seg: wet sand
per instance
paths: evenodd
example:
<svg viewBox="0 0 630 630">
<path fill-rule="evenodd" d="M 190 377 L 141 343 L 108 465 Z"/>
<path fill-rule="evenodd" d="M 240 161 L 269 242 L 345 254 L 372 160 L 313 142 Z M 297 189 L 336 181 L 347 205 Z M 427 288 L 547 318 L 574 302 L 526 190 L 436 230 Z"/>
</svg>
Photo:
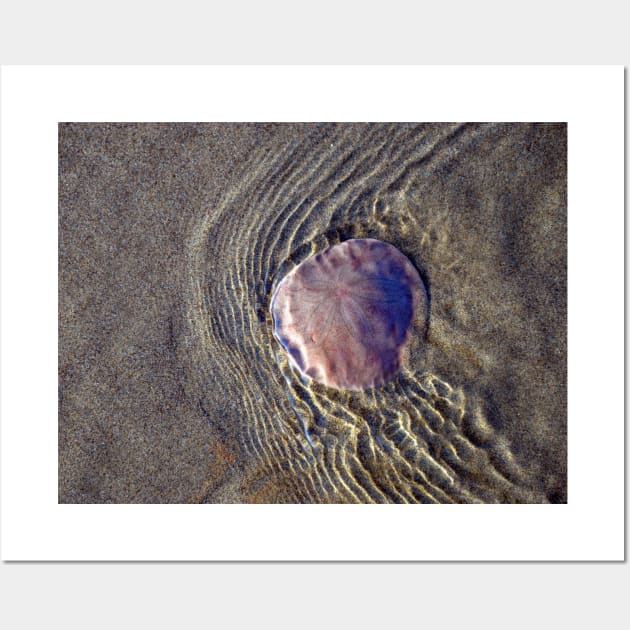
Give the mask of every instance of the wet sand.
<svg viewBox="0 0 630 630">
<path fill-rule="evenodd" d="M 65 503 L 345 502 L 566 502 L 566 125 L 469 125 L 61 124 L 59 142 L 59 501 Z M 273 337 L 269 300 L 278 281 L 310 254 L 352 237 L 374 237 L 398 247 L 419 270 L 431 295 L 427 335 L 416 338 L 405 370 L 387 386 L 363 393 L 338 392 L 298 379 Z"/>
</svg>

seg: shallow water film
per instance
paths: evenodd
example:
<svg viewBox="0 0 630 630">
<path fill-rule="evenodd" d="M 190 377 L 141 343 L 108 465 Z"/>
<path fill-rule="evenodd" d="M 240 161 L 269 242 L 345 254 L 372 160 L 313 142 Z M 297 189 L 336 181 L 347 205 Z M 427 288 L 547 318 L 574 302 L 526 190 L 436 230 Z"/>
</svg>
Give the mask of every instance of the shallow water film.
<svg viewBox="0 0 630 630">
<path fill-rule="evenodd" d="M 60 125 L 60 502 L 427 503 L 558 503 L 567 502 L 566 343 L 566 124 L 332 124 Z M 329 386 L 303 375 L 275 335 L 271 300 L 278 285 L 305 260 L 350 239 L 376 239 L 397 248 L 417 270 L 426 296 L 420 324 L 409 332 L 404 357 L 395 374 L 376 387 L 346 389 Z"/>
</svg>

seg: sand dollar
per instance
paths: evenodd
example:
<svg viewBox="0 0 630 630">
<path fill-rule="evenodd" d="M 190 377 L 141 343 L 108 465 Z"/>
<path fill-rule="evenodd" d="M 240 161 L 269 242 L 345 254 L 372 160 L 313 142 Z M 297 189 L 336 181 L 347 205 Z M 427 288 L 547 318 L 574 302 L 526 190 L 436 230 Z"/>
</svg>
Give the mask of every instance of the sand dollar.
<svg viewBox="0 0 630 630">
<path fill-rule="evenodd" d="M 402 363 L 409 333 L 414 323 L 424 324 L 427 294 L 420 275 L 408 258 L 392 245 L 375 239 L 351 239 L 329 248 L 307 259 L 290 272 L 278 285 L 272 298 L 271 307 L 274 323 L 274 335 L 288 354 L 293 365 L 303 374 L 327 386 L 340 389 L 359 390 L 382 384 L 398 372 Z"/>
</svg>

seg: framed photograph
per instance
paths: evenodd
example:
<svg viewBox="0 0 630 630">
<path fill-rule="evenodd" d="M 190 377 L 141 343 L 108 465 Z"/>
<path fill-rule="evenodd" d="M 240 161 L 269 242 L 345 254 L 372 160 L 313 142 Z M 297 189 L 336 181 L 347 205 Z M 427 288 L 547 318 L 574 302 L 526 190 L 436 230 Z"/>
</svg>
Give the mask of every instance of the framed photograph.
<svg viewBox="0 0 630 630">
<path fill-rule="evenodd" d="M 5 67 L 2 74 L 4 369 L 2 445 L 2 555 L 9 560 L 623 560 L 623 218 L 624 214 L 623 67 L 312 67 Z"/>
</svg>

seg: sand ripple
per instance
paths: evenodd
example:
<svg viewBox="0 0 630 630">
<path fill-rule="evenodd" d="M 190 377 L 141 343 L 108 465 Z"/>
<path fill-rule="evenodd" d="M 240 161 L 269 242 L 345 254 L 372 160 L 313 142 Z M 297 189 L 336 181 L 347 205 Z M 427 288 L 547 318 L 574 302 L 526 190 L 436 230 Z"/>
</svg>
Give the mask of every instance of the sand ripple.
<svg viewBox="0 0 630 630">
<path fill-rule="evenodd" d="M 494 357 L 467 335 L 466 320 L 474 316 L 454 304 L 450 321 L 436 298 L 443 284 L 453 288 L 465 254 L 450 244 L 454 212 L 424 194 L 433 177 L 444 177 L 462 147 L 493 141 L 498 129 L 490 125 L 312 125 L 294 142 L 271 149 L 263 145 L 238 174 L 222 199 L 195 228 L 188 246 L 187 328 L 186 349 L 189 359 L 189 393 L 214 422 L 234 423 L 249 468 L 283 490 L 279 499 L 288 502 L 522 502 L 547 500 L 533 472 L 516 458 L 509 440 L 500 434 L 487 416 L 480 382 L 487 386 Z M 279 280 L 307 257 L 347 238 L 377 238 L 398 247 L 418 268 L 431 295 L 427 334 L 411 343 L 409 364 L 395 380 L 382 387 L 362 392 L 334 391 L 312 382 L 304 383 L 291 368 L 273 335 L 269 301 Z"/>
</svg>

